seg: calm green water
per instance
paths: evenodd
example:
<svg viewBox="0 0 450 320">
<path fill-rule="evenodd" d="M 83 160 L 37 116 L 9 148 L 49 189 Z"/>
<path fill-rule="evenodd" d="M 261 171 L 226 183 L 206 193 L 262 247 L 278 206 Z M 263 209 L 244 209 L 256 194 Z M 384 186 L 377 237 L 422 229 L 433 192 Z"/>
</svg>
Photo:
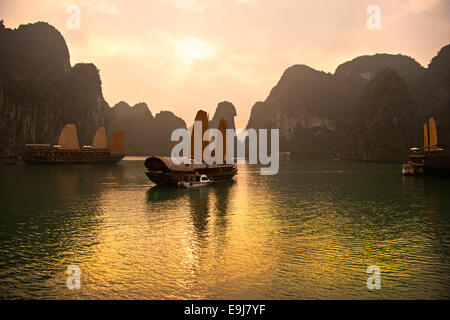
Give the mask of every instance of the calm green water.
<svg viewBox="0 0 450 320">
<path fill-rule="evenodd" d="M 192 190 L 156 187 L 144 175 L 143 159 L 133 159 L 114 166 L 1 166 L 0 243 L 0 298 L 88 299 L 313 299 L 450 298 L 450 179 L 402 177 L 398 164 L 375 164 L 351 162 L 287 162 L 276 176 L 260 176 L 257 167 L 242 165 L 235 180 Z M 78 265 L 82 273 L 81 290 L 69 290 L 66 286 L 66 270 L 69 265 Z M 381 268 L 381 290 L 368 291 L 366 268 L 375 264 Z"/>
</svg>

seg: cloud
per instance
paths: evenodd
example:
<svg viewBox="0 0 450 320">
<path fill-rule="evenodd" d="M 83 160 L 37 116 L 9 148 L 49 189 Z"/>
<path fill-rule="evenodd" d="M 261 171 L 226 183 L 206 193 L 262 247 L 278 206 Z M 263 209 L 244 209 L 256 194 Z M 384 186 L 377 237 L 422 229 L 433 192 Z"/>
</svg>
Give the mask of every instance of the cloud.
<svg viewBox="0 0 450 320">
<path fill-rule="evenodd" d="M 425 1 L 421 0 L 409 0 L 406 5 L 408 11 L 416 13 L 428 10 L 436 6 L 445 0 L 429 0 Z"/>
<path fill-rule="evenodd" d="M 214 5 L 213 4 L 214 0 L 165 0 L 168 2 L 173 6 L 176 8 L 187 12 L 200 13 L 204 12 L 207 9 Z"/>
</svg>

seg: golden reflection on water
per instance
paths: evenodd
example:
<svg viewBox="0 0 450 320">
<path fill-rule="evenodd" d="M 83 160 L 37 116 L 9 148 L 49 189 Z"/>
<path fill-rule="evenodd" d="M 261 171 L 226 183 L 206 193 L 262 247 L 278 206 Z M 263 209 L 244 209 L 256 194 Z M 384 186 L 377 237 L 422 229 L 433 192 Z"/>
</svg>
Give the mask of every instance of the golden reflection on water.
<svg viewBox="0 0 450 320">
<path fill-rule="evenodd" d="M 10 246 L 15 248 L 1 268 L 1 274 L 17 281 L 27 277 L 30 284 L 15 292 L 16 296 L 53 298 L 198 299 L 264 299 L 335 298 L 339 299 L 368 298 L 448 298 L 449 284 L 448 250 L 450 246 L 448 204 L 445 199 L 446 182 L 427 179 L 404 179 L 391 167 L 325 163 L 302 165 L 291 163 L 282 168 L 277 176 L 269 177 L 260 176 L 258 168 L 242 165 L 235 180 L 196 189 L 183 189 L 155 186 L 145 178 L 140 158 L 119 166 L 79 168 L 57 167 L 32 170 L 28 167 L 22 168 L 19 175 L 27 182 L 26 193 L 30 195 L 29 206 L 12 220 L 0 245 L 3 253 Z M 70 264 L 78 264 L 82 271 L 82 289 L 78 292 L 64 289 L 65 269 Z M 366 287 L 366 268 L 371 265 L 379 265 L 382 273 L 382 290 L 370 292 Z M 12 196 L 5 213 L 21 208 Z M 30 264 L 45 270 L 35 275 L 25 272 Z M 43 176 L 52 190 L 39 190 Z M 30 261 L 21 261 L 18 256 L 29 256 Z M 14 296 L 12 289 L 6 295 Z"/>
<path fill-rule="evenodd" d="M 288 200 L 289 192 L 284 195 L 271 189 L 279 186 L 257 175 L 254 169 L 240 170 L 237 182 L 197 189 L 182 190 L 153 187 L 147 191 L 146 202 L 142 203 L 140 195 L 129 190 L 111 190 L 103 193 L 100 201 L 104 210 L 103 227 L 99 228 L 98 242 L 87 265 L 94 265 L 92 276 L 99 296 L 108 287 L 127 288 L 116 297 L 142 297 L 143 292 L 146 298 L 299 298 L 359 298 L 361 294 L 371 297 L 384 297 L 376 292 L 370 292 L 365 288 L 366 268 L 370 265 L 378 265 L 383 273 L 383 293 L 401 294 L 415 278 L 415 260 L 425 258 L 432 239 L 421 235 L 405 233 L 404 220 L 386 221 L 376 204 L 354 201 L 351 205 L 364 211 L 374 205 L 372 216 L 345 214 L 335 201 L 334 195 L 319 193 L 311 199 L 297 199 L 295 206 Z M 413 217 L 406 217 L 407 229 L 414 230 L 421 221 Z M 344 296 L 340 290 L 353 284 L 355 288 Z"/>
</svg>

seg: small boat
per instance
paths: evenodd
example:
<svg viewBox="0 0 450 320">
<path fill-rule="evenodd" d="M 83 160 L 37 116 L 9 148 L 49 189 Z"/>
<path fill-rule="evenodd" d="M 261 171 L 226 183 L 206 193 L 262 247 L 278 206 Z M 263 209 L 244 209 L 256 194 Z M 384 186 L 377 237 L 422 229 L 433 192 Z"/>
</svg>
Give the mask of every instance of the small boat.
<svg viewBox="0 0 450 320">
<path fill-rule="evenodd" d="M 186 188 L 192 188 L 205 186 L 211 183 L 211 182 L 206 175 L 183 175 L 182 180 L 183 181 L 178 182 L 178 186 Z"/>
<path fill-rule="evenodd" d="M 6 165 L 16 165 L 17 163 L 17 159 L 11 158 L 7 158 L 3 160 L 3 164 Z"/>
<path fill-rule="evenodd" d="M 147 177 L 153 182 L 159 185 L 172 185 L 177 186 L 178 183 L 182 181 L 184 176 L 206 175 L 211 182 L 215 182 L 231 180 L 237 173 L 238 169 L 234 164 L 218 164 L 208 165 L 204 163 L 200 164 L 191 163 L 189 164 L 175 164 L 171 157 L 161 157 L 151 156 L 145 160 L 145 165 L 148 170 L 146 173 Z"/>
<path fill-rule="evenodd" d="M 423 130 L 424 132 L 424 146 L 421 148 L 414 147 L 410 149 L 408 165 L 410 165 L 414 168 L 412 170 L 414 175 L 420 175 L 422 174 L 440 176 L 450 176 L 450 147 L 442 144 L 438 144 L 436 121 L 431 117 L 429 120 L 429 128 L 425 122 Z M 411 168 L 405 171 L 407 172 L 411 172 Z M 412 173 L 405 173 L 410 175 Z"/>
<path fill-rule="evenodd" d="M 207 144 L 203 143 L 200 150 L 196 150 L 194 142 L 197 136 L 203 137 L 203 135 L 208 129 L 209 120 L 205 111 L 199 110 L 194 121 L 200 121 L 202 124 L 199 132 L 193 131 L 191 138 L 191 149 L 190 160 L 176 161 L 171 157 L 151 156 L 146 159 L 144 164 L 147 169 L 145 173 L 149 180 L 159 185 L 181 185 L 184 176 L 190 176 L 205 175 L 210 182 L 215 182 L 231 180 L 237 174 L 238 170 L 237 166 L 233 163 L 227 163 L 226 150 L 226 138 L 227 122 L 222 118 L 219 122 L 218 129 L 222 134 L 222 144 L 225 148 L 221 153 L 216 155 L 218 159 L 222 158 L 222 161 L 218 161 L 211 164 L 204 161 L 203 154 L 206 148 Z"/>
<path fill-rule="evenodd" d="M 402 174 L 405 175 L 415 175 L 415 173 L 414 166 L 408 163 L 404 164 L 403 163 L 402 170 Z"/>
</svg>

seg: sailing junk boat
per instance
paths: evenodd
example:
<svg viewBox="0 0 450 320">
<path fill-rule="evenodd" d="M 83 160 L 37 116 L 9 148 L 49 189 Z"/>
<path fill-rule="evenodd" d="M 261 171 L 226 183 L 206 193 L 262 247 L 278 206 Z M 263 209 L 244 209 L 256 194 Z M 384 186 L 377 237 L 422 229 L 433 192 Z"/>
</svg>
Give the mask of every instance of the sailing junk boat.
<svg viewBox="0 0 450 320">
<path fill-rule="evenodd" d="M 419 149 L 415 147 L 411 148 L 410 151 L 408 165 L 412 166 L 414 174 L 450 175 L 450 152 L 447 146 L 438 144 L 436 123 L 432 116 L 429 120 L 429 135 L 428 132 L 427 123 L 424 124 L 424 147 Z"/>
<path fill-rule="evenodd" d="M 214 182 L 228 180 L 232 179 L 237 172 L 237 167 L 233 164 L 225 164 L 226 154 L 226 134 L 227 124 L 225 120 L 221 119 L 219 123 L 218 130 L 222 133 L 223 141 L 223 154 L 216 154 L 216 157 L 223 159 L 224 164 L 215 164 L 209 165 L 204 162 L 197 164 L 193 163 L 193 159 L 203 159 L 203 151 L 210 142 L 202 140 L 201 150 L 195 150 L 194 146 L 195 136 L 195 130 L 192 131 L 191 140 L 191 162 L 187 164 L 183 163 L 179 164 L 175 164 L 170 157 L 163 157 L 151 156 L 145 160 L 145 165 L 148 170 L 146 173 L 147 177 L 154 183 L 162 185 L 175 185 L 195 176 L 199 176 L 206 175 L 210 182 Z M 200 110 L 195 117 L 195 121 L 201 121 L 201 130 L 200 134 L 202 138 L 204 133 L 208 128 L 208 118 L 205 111 Z"/>
<path fill-rule="evenodd" d="M 25 162 L 30 164 L 39 163 L 119 163 L 125 156 L 123 152 L 123 132 L 118 130 L 113 133 L 111 137 L 109 147 L 108 145 L 105 127 L 99 127 L 96 132 L 93 141 L 92 146 L 84 146 L 81 149 L 79 146 L 76 128 L 74 124 L 67 124 L 62 130 L 59 136 L 58 145 L 51 146 L 50 144 L 26 144 L 22 157 Z"/>
</svg>

